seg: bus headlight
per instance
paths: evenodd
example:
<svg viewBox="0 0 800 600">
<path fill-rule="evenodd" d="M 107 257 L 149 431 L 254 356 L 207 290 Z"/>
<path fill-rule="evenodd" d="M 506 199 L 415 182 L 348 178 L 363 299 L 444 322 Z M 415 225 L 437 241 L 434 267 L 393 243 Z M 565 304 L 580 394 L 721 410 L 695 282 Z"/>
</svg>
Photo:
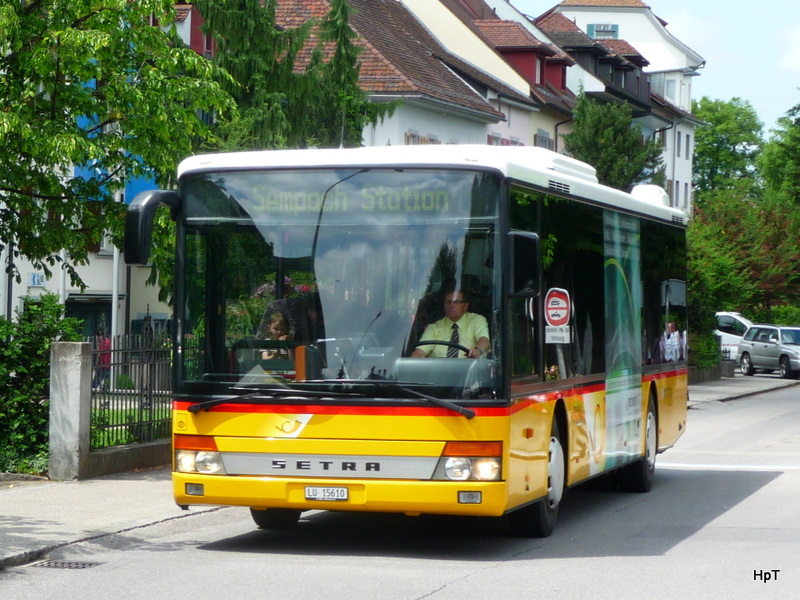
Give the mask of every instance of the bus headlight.
<svg viewBox="0 0 800 600">
<path fill-rule="evenodd" d="M 459 481 L 464 481 L 470 478 L 472 471 L 472 467 L 471 460 L 466 457 L 450 457 L 446 459 L 444 467 L 445 473 L 449 479 Z"/>
<path fill-rule="evenodd" d="M 196 469 L 199 473 L 208 474 L 215 474 L 220 473 L 224 474 L 225 472 L 220 453 L 218 452 L 201 451 L 197 453 L 196 460 Z"/>
<path fill-rule="evenodd" d="M 215 451 L 207 451 L 177 450 L 175 459 L 176 471 L 187 473 L 218 474 L 225 474 L 224 466 L 219 452 Z"/>
<path fill-rule="evenodd" d="M 440 477 L 434 476 L 434 479 L 446 479 L 454 481 L 499 481 L 501 477 L 501 459 L 498 457 L 448 457 L 441 459 L 437 471 Z"/>
<path fill-rule="evenodd" d="M 466 442 L 447 442 L 434 472 L 433 479 L 438 480 L 463 481 L 500 481 L 502 477 L 502 460 L 503 450 L 501 442 L 491 441 L 470 441 Z"/>
<path fill-rule="evenodd" d="M 500 460 L 493 457 L 481 457 L 472 460 L 473 479 L 483 481 L 495 481 L 500 479 Z"/>
</svg>

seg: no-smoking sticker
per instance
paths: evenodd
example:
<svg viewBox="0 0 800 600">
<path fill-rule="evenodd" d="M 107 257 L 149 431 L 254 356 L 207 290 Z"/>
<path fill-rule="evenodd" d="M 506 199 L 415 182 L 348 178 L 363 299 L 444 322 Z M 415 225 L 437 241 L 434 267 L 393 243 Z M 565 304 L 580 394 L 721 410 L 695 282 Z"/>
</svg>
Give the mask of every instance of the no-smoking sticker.
<svg viewBox="0 0 800 600">
<path fill-rule="evenodd" d="M 558 288 L 551 288 L 547 293 L 545 297 L 545 318 L 548 325 L 552 327 L 561 327 L 569 324 L 571 308 L 570 298 L 568 291 Z"/>
</svg>

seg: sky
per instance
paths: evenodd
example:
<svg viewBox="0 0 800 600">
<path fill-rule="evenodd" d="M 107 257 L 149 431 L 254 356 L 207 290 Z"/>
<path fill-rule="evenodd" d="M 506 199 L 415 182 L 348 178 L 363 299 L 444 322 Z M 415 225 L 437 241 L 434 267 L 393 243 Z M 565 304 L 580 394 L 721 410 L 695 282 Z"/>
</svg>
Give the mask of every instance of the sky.
<svg viewBox="0 0 800 600">
<path fill-rule="evenodd" d="M 763 0 L 757 3 L 742 3 L 729 0 L 643 0 L 659 18 L 667 22 L 667 31 L 706 60 L 706 65 L 693 81 L 692 96 L 695 100 L 705 96 L 715 100 L 729 101 L 735 97 L 748 101 L 764 124 L 764 133 L 767 138 L 777 120 L 794 106 L 800 104 L 800 6 L 800 0 Z M 512 4 L 524 14 L 538 16 L 558 4 L 560 0 L 511 0 Z"/>
</svg>

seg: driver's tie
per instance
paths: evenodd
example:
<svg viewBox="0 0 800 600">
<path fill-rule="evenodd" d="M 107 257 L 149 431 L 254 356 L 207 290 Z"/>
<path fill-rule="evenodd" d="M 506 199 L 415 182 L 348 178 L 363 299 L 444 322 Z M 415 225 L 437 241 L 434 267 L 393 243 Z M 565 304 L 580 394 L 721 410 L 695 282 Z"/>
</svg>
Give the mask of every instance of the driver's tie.
<svg viewBox="0 0 800 600">
<path fill-rule="evenodd" d="M 452 328 L 452 333 L 450 341 L 451 344 L 459 345 L 459 340 L 458 325 L 455 323 L 453 323 Z M 457 358 L 459 351 L 457 347 L 452 346 L 448 348 L 447 354 L 447 358 Z"/>
</svg>

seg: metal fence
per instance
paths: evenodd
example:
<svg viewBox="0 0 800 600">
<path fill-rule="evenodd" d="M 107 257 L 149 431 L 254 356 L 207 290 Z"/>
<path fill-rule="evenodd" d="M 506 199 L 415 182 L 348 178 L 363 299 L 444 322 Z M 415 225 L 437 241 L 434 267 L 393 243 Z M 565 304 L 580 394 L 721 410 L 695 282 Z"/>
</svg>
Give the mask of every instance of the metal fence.
<svg viewBox="0 0 800 600">
<path fill-rule="evenodd" d="M 91 441 L 91 449 L 95 450 L 112 446 L 153 441 L 157 439 L 169 437 L 171 429 L 171 378 L 172 358 L 171 343 L 168 335 L 120 335 L 113 339 L 97 336 L 84 340 L 92 344 Z"/>
</svg>

